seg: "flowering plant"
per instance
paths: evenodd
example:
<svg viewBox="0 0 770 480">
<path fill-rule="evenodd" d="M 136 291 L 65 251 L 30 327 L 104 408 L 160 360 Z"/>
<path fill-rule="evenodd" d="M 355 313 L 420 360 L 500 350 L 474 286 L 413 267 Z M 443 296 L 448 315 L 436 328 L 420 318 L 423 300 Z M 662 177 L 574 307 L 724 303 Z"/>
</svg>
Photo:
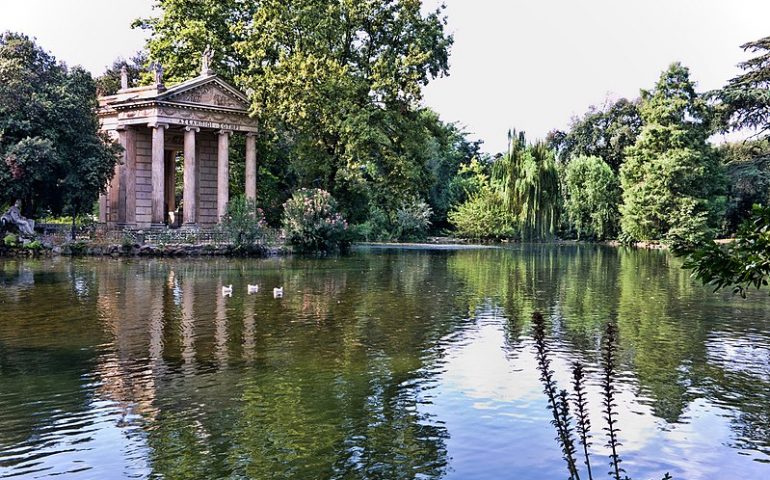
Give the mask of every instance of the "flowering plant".
<svg viewBox="0 0 770 480">
<path fill-rule="evenodd" d="M 284 205 L 283 224 L 284 232 L 288 242 L 300 251 L 321 252 L 333 251 L 346 247 L 348 226 L 347 222 L 337 210 L 337 205 L 334 199 L 327 191 L 319 189 L 298 189 Z"/>
</svg>

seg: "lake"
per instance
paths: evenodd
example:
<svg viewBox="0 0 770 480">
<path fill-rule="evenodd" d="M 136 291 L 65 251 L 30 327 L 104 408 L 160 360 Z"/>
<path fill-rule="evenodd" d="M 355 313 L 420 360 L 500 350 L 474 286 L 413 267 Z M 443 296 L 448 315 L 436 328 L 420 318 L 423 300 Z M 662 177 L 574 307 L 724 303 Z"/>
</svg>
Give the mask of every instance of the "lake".
<svg viewBox="0 0 770 480">
<path fill-rule="evenodd" d="M 563 479 L 568 477 L 543 390 L 532 336 L 531 313 L 544 313 L 554 375 L 561 388 L 570 388 L 572 361 L 586 365 L 594 478 L 605 478 L 609 467 L 601 403 L 601 345 L 608 321 L 618 328 L 618 365 L 615 383 L 622 465 L 632 479 L 659 479 L 668 471 L 677 479 L 770 479 L 770 298 L 754 291 L 747 300 L 713 292 L 691 280 L 679 261 L 666 253 L 585 245 L 520 245 L 503 248 L 445 249 L 364 248 L 340 258 L 210 259 L 0 259 L 0 478 L 335 479 Z M 221 286 L 233 284 L 233 297 L 222 297 Z M 247 295 L 247 284 L 259 284 L 259 293 Z M 284 287 L 283 298 L 273 298 L 273 287 Z"/>
</svg>

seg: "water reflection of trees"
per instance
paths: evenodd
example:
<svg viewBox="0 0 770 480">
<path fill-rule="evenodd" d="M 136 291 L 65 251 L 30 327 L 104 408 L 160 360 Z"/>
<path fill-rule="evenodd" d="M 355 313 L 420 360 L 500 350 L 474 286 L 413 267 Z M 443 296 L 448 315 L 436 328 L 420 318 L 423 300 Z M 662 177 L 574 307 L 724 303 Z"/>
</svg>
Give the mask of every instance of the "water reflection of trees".
<svg viewBox="0 0 770 480">
<path fill-rule="evenodd" d="M 767 398 L 761 394 L 762 379 L 741 382 L 733 380 L 741 374 L 719 370 L 707 357 L 706 347 L 709 338 L 728 339 L 736 332 L 756 330 L 756 325 L 767 317 L 768 302 L 747 302 L 715 295 L 694 283 L 675 260 L 664 252 L 604 248 L 599 246 L 527 246 L 489 252 L 463 252 L 449 260 L 450 268 L 476 294 L 470 308 L 488 298 L 502 308 L 508 318 L 508 343 L 515 348 L 522 334 L 527 333 L 526 317 L 536 310 L 548 312 L 552 321 L 551 334 L 571 356 L 597 364 L 597 352 L 602 330 L 607 321 L 615 321 L 619 327 L 621 369 L 633 371 L 633 377 L 623 379 L 636 387 L 638 400 L 651 406 L 654 415 L 669 422 L 682 421 L 684 411 L 695 399 L 704 397 L 717 404 L 739 409 L 732 420 L 737 444 L 762 449 L 770 445 L 768 435 Z M 770 342 L 766 334 L 755 340 L 767 348 Z"/>
<path fill-rule="evenodd" d="M 82 289 L 82 282 L 89 282 L 93 279 L 68 262 L 58 263 L 56 269 L 44 268 L 40 260 L 5 260 L 0 263 L 0 426 L 0 452 L 13 445 L 32 447 L 31 438 L 43 443 L 49 437 L 51 423 L 67 415 L 83 415 L 93 395 L 92 388 L 83 388 L 84 379 L 90 379 L 95 364 L 93 346 L 103 344 L 105 336 L 98 325 L 80 323 L 81 319 L 93 311 L 93 302 L 82 296 L 70 280 L 76 278 Z M 24 459 L 2 460 L 0 466 L 22 463 Z M 41 310 L 47 313 L 42 316 L 36 314 Z M 64 289 L 54 287 L 64 285 Z"/>
<path fill-rule="evenodd" d="M 0 377 L 14 396 L 1 398 L 2 446 L 17 445 L 34 438 L 56 412 L 85 412 L 94 398 L 108 399 L 139 416 L 154 473 L 171 478 L 203 478 L 210 476 L 252 477 L 391 478 L 440 478 L 447 468 L 446 429 L 420 407 L 430 399 L 433 374 L 440 372 L 448 337 L 472 326 L 478 312 L 502 311 L 509 346 L 517 349 L 534 309 L 550 313 L 552 334 L 571 356 L 595 361 L 599 339 L 606 320 L 615 320 L 619 328 L 621 369 L 631 370 L 640 401 L 649 403 L 655 415 L 670 422 L 680 421 L 687 406 L 698 396 L 739 411 L 731 418 L 737 447 L 770 446 L 767 413 L 770 409 L 767 380 L 708 360 L 709 339 L 735 338 L 755 327 L 767 310 L 767 303 L 729 303 L 694 285 L 663 253 L 609 249 L 593 246 L 557 247 L 533 245 L 509 249 L 444 252 L 383 252 L 338 259 L 295 259 L 256 261 L 82 261 L 33 264 L 1 262 Z M 263 290 L 256 296 L 245 295 L 247 283 L 259 283 Z M 236 295 L 223 300 L 220 285 L 233 284 Z M 51 401 L 48 418 L 33 402 Z M 272 299 L 273 286 L 284 286 L 284 299 Z"/>
<path fill-rule="evenodd" d="M 439 478 L 446 468 L 446 429 L 421 412 L 441 351 L 435 347 L 462 319 L 446 295 L 457 288 L 443 263 L 422 256 L 391 254 L 356 256 L 341 261 L 304 259 L 260 262 L 210 261 L 85 262 L 56 269 L 53 278 L 29 286 L 29 291 L 45 306 L 43 282 L 56 288 L 61 303 L 88 306 L 77 315 L 79 330 L 90 335 L 62 348 L 88 352 L 72 362 L 79 368 L 47 390 L 40 371 L 28 371 L 40 398 L 61 396 L 69 399 L 75 408 L 88 409 L 87 400 L 77 393 L 86 377 L 92 378 L 92 397 L 107 398 L 141 416 L 154 474 L 170 478 L 206 478 L 228 476 L 259 478 L 350 478 Z M 14 445 L 30 434 L 41 419 L 31 406 L 29 412 L 13 411 L 13 415 L 31 423 L 3 444 Z M 3 381 L 25 345 L 20 343 L 0 350 Z M 55 320 L 36 337 L 49 348 L 56 329 L 72 329 L 73 325 Z M 3 340 L 23 335 L 20 324 L 4 324 Z M 246 283 L 260 282 L 263 292 L 258 296 L 245 295 Z M 219 286 L 232 283 L 238 295 L 223 300 Z M 30 297 L 21 295 L 11 305 L 19 311 L 29 305 Z M 273 299 L 269 290 L 282 285 L 287 293 L 283 299 Z M 61 338 L 65 344 L 73 337 L 70 330 Z M 57 369 L 43 357 L 44 368 Z M 64 306 L 61 319 L 71 317 Z"/>
</svg>

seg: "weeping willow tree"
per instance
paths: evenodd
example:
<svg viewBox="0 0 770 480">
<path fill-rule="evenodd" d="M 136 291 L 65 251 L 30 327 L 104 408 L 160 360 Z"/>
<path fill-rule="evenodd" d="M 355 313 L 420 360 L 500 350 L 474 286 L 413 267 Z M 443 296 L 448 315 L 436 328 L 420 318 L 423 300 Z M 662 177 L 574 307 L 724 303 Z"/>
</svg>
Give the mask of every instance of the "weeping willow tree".
<svg viewBox="0 0 770 480">
<path fill-rule="evenodd" d="M 508 152 L 493 165 L 492 180 L 502 195 L 505 206 L 518 221 L 521 240 L 545 240 L 553 237 L 558 223 L 559 189 L 559 180 L 553 153 L 543 141 L 531 145 L 527 144 L 524 133 L 513 130 L 508 133 L 509 145 Z"/>
</svg>

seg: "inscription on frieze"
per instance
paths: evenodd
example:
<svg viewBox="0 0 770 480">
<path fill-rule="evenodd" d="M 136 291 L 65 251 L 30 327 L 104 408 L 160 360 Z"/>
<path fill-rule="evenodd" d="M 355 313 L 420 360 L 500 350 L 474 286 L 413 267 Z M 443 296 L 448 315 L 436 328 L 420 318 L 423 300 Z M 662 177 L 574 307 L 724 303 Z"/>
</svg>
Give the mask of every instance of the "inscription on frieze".
<svg viewBox="0 0 770 480">
<path fill-rule="evenodd" d="M 209 128 L 223 130 L 233 130 L 235 131 L 240 130 L 240 126 L 236 124 L 232 124 L 228 123 L 211 121 L 191 119 L 179 119 L 173 123 L 189 126 L 193 126 L 203 128 Z"/>
</svg>

